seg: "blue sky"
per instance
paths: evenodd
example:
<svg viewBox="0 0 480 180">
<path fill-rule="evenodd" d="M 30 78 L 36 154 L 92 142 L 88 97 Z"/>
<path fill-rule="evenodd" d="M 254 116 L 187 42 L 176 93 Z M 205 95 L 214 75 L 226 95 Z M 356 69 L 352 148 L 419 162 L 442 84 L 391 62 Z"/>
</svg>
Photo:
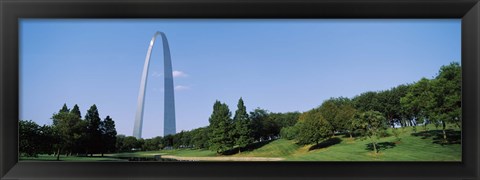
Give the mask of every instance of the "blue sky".
<svg viewBox="0 0 480 180">
<path fill-rule="evenodd" d="M 108 115 L 115 119 L 118 134 L 132 135 L 142 68 L 149 43 L 155 31 L 165 31 L 170 45 L 174 75 L 177 131 L 188 130 L 207 125 L 215 99 L 229 104 L 231 112 L 235 111 L 238 98 L 243 97 L 248 112 L 258 107 L 274 112 L 306 111 L 317 106 L 330 97 L 352 97 L 366 91 L 385 90 L 400 84 L 411 83 L 423 77 L 432 78 L 441 66 L 461 59 L 461 19 L 425 20 L 251 20 L 191 20 L 185 19 L 131 20 L 59 20 L 21 19 L 20 27 L 20 119 L 35 121 L 40 124 L 51 124 L 51 117 L 66 102 L 69 108 L 78 103 L 83 116 L 91 105 L 96 104 L 102 119 Z M 146 95 L 143 131 L 142 137 L 147 138 L 163 135 L 163 56 L 160 42 L 153 49 Z"/>
</svg>

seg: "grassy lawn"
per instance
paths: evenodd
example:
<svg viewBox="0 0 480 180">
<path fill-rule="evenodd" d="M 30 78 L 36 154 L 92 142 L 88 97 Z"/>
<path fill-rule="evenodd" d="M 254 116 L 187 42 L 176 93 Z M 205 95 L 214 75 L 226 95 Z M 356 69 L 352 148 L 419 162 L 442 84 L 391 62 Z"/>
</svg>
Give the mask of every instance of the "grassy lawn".
<svg viewBox="0 0 480 180">
<path fill-rule="evenodd" d="M 282 157 L 290 161 L 461 161 L 461 145 L 458 140 L 454 141 L 450 144 L 440 144 L 436 136 L 429 136 L 429 135 L 441 133 L 441 131 L 436 131 L 434 126 L 428 126 L 428 133 L 424 133 L 423 128 L 417 127 L 417 136 L 411 135 L 413 132 L 411 127 L 408 127 L 403 130 L 399 129 L 401 133 L 401 140 L 397 142 L 396 137 L 392 136 L 379 139 L 380 149 L 379 154 L 374 154 L 369 145 L 371 141 L 367 139 L 351 139 L 347 137 L 339 136 L 334 138 L 335 140 L 323 146 L 315 147 L 311 145 L 300 147 L 294 141 L 281 139 L 275 141 L 256 150 L 236 155 L 239 156 L 278 157 Z M 454 136 L 452 133 L 448 135 Z M 391 128 L 389 130 L 391 135 Z M 459 130 L 458 128 L 453 130 Z"/>
<path fill-rule="evenodd" d="M 379 154 L 373 153 L 370 139 L 358 139 L 346 137 L 339 135 L 318 145 L 314 145 L 300 146 L 293 140 L 280 139 L 269 142 L 264 142 L 259 145 L 255 145 L 253 150 L 245 151 L 240 153 L 232 151 L 234 155 L 228 155 L 234 157 L 270 157 L 283 158 L 288 161 L 461 161 L 461 148 L 460 129 L 456 127 L 448 127 L 447 136 L 449 140 L 448 143 L 442 143 L 442 130 L 436 130 L 433 125 L 429 125 L 427 131 L 424 131 L 423 127 L 417 127 L 417 131 L 413 132 L 413 127 L 407 127 L 403 129 L 399 128 L 401 141 L 397 141 L 395 136 L 392 135 L 392 129 L 388 129 L 390 136 L 379 139 Z M 105 154 L 105 157 L 96 156 L 90 157 L 61 156 L 61 161 L 118 161 L 129 157 L 152 158 L 156 155 L 169 155 L 183 157 L 207 157 L 226 156 L 224 155 L 217 155 L 215 152 L 208 150 L 176 149 L 174 150 L 148 151 L 127 153 Z M 20 160 L 49 161 L 54 161 L 57 157 L 46 155 L 41 155 L 37 158 L 27 158 L 21 157 Z"/>
<path fill-rule="evenodd" d="M 60 155 L 60 161 L 125 161 L 117 158 L 107 157 L 101 157 L 101 155 L 96 155 L 92 157 L 71 156 L 70 156 Z M 37 158 L 33 157 L 20 157 L 20 159 L 18 160 L 27 161 L 56 161 L 56 156 L 50 155 L 38 155 L 38 157 Z"/>
<path fill-rule="evenodd" d="M 242 152 L 234 155 L 234 156 L 247 157 L 286 157 L 293 154 L 297 153 L 298 149 L 303 149 L 293 141 L 289 140 L 282 139 L 278 139 L 278 140 L 273 141 L 255 150 L 251 151 Z"/>
</svg>

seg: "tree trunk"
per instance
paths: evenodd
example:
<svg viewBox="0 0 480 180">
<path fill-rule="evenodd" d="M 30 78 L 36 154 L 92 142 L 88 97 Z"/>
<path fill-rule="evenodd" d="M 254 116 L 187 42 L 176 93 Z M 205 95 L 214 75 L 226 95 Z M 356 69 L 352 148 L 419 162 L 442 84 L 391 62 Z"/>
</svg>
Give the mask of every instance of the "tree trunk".
<svg viewBox="0 0 480 180">
<path fill-rule="evenodd" d="M 349 131 L 350 139 L 354 138 L 352 136 L 352 135 L 351 131 L 350 133 Z"/>
<path fill-rule="evenodd" d="M 446 126 L 446 125 L 444 121 L 442 121 L 443 130 L 443 134 L 444 142 L 447 142 L 446 131 L 445 132 Z"/>
<path fill-rule="evenodd" d="M 57 161 L 59 161 L 60 152 L 60 148 L 58 148 L 57 151 Z"/>
<path fill-rule="evenodd" d="M 376 143 L 372 143 L 373 145 L 375 154 L 377 154 Z"/>
</svg>

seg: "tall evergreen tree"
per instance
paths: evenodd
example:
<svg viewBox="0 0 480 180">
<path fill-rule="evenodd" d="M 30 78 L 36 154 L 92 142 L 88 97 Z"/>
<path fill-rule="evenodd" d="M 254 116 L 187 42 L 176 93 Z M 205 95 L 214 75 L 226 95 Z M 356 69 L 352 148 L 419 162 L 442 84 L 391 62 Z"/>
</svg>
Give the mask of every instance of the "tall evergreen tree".
<svg viewBox="0 0 480 180">
<path fill-rule="evenodd" d="M 209 132 L 210 142 L 209 140 L 210 145 L 210 149 L 215 151 L 218 153 L 224 152 L 233 146 L 233 142 L 231 136 L 232 125 L 231 124 L 231 113 L 227 105 L 217 100 L 213 107 L 213 111 L 209 119 L 209 124 L 210 122 L 209 128 L 210 134 Z"/>
<path fill-rule="evenodd" d="M 94 103 L 87 112 L 85 116 L 85 120 L 87 124 L 86 127 L 88 143 L 87 144 L 87 153 L 90 153 L 91 156 L 93 156 L 93 153 L 98 153 L 101 149 L 102 132 L 101 131 L 101 120 L 99 116 L 98 110 L 96 105 Z"/>
<path fill-rule="evenodd" d="M 239 148 L 239 152 L 242 147 L 244 147 L 253 142 L 252 132 L 251 127 L 251 123 L 245 107 L 244 102 L 242 98 L 240 98 L 237 105 L 237 109 L 235 112 L 234 118 L 233 119 L 235 127 L 234 133 L 235 143 Z"/>
<path fill-rule="evenodd" d="M 102 136 L 103 146 L 102 157 L 104 152 L 114 152 L 115 150 L 116 138 L 117 132 L 115 128 L 115 123 L 111 117 L 109 116 L 107 116 L 101 124 L 102 126 Z"/>
<path fill-rule="evenodd" d="M 65 102 L 63 106 L 60 110 L 59 113 L 66 112 L 64 113 L 70 112 L 70 111 L 67 106 Z"/>
<path fill-rule="evenodd" d="M 64 104 L 57 114 L 64 113 L 69 113 L 70 111 L 70 110 L 67 106 L 65 102 Z M 52 118 L 53 122 L 53 126 L 54 125 L 58 123 L 57 120 L 58 119 Z"/>
<path fill-rule="evenodd" d="M 74 147 L 74 152 L 79 153 L 85 153 L 87 142 L 88 141 L 86 131 L 86 127 L 87 123 L 83 120 L 80 118 L 82 118 L 80 109 L 78 105 L 76 103 L 73 108 L 70 110 L 70 114 L 78 119 L 78 121 L 75 127 L 77 134 L 75 138 Z"/>
<path fill-rule="evenodd" d="M 79 107 L 76 103 L 70 112 L 71 113 L 75 115 L 79 118 L 83 117 L 81 115 L 81 113 Z"/>
</svg>

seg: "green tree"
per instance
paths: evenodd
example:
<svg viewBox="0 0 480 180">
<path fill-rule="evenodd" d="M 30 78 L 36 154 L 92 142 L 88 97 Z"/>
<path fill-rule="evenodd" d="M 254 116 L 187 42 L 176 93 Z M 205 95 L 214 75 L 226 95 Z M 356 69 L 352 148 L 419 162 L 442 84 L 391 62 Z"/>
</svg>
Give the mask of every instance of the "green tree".
<svg viewBox="0 0 480 180">
<path fill-rule="evenodd" d="M 323 140 L 331 136 L 332 131 L 333 127 L 331 125 L 322 115 L 318 109 L 313 109 L 304 113 L 300 116 L 299 121 L 301 124 L 300 130 L 298 135 L 297 138 L 298 143 L 303 144 L 310 144 L 314 143 L 317 144 Z"/>
<path fill-rule="evenodd" d="M 372 143 L 375 154 L 378 153 L 377 147 L 378 145 L 378 141 L 382 134 L 386 129 L 385 118 L 382 113 L 381 113 L 377 111 L 367 111 L 362 113 L 358 113 L 356 116 L 356 120 L 357 126 L 364 137 L 370 139 L 371 143 Z"/>
<path fill-rule="evenodd" d="M 114 152 L 115 150 L 116 138 L 117 132 L 115 127 L 115 123 L 111 117 L 109 116 L 107 116 L 101 124 L 102 124 L 102 138 L 103 146 L 102 157 L 104 152 Z"/>
<path fill-rule="evenodd" d="M 324 120 L 328 122 L 332 128 L 330 134 L 332 136 L 334 135 L 335 131 L 339 129 L 341 124 L 341 122 L 336 121 L 336 117 L 339 111 L 338 107 L 336 105 L 333 101 L 334 101 L 332 97 L 331 99 L 324 101 L 320 107 L 318 109 L 319 113 L 315 113 L 317 114 L 321 114 L 321 116 Z M 312 110 L 312 112 L 310 116 L 307 115 L 306 118 L 314 115 L 316 110 Z M 318 118 L 320 118 L 320 116 L 315 117 Z"/>
<path fill-rule="evenodd" d="M 67 106 L 65 102 L 64 104 L 57 114 L 62 113 L 69 113 L 70 111 L 70 110 Z M 56 120 L 56 119 L 52 119 L 54 125 L 55 124 L 57 123 Z"/>
<path fill-rule="evenodd" d="M 64 104 L 60 110 L 59 113 L 66 113 L 70 112 L 69 108 L 67 106 L 65 102 Z"/>
<path fill-rule="evenodd" d="M 242 147 L 244 147 L 253 142 L 252 132 L 251 127 L 251 122 L 248 115 L 242 98 L 240 98 L 237 105 L 237 109 L 234 116 L 233 120 L 235 128 L 234 131 L 235 145 L 237 145 L 240 153 L 241 146 Z"/>
<path fill-rule="evenodd" d="M 377 92 L 369 91 L 370 92 L 366 92 L 359 94 L 361 95 L 356 96 L 352 99 L 354 107 L 358 110 L 363 112 L 372 110 L 381 112 L 383 108 L 379 102 L 379 97 Z"/>
<path fill-rule="evenodd" d="M 318 110 L 327 122 L 329 122 L 332 127 L 331 135 L 335 135 L 335 132 L 349 131 L 351 137 L 353 128 L 352 123 L 353 117 L 356 111 L 352 104 L 351 100 L 347 98 L 343 97 L 337 98 L 331 98 L 327 100 L 322 103 Z"/>
<path fill-rule="evenodd" d="M 296 124 L 301 113 L 299 112 L 288 112 L 286 113 L 270 113 L 269 115 L 270 119 L 272 119 L 279 128 L 280 129 L 284 128 L 285 127 L 293 126 Z"/>
<path fill-rule="evenodd" d="M 414 118 L 417 123 L 424 123 L 424 129 L 426 132 L 426 125 L 428 124 L 427 120 L 429 117 L 434 101 L 434 97 L 431 79 L 423 78 L 417 82 L 412 84 L 405 96 L 400 99 L 400 103 L 404 108 L 405 111 L 408 112 L 409 116 Z"/>
<path fill-rule="evenodd" d="M 281 128 L 280 127 L 280 126 L 275 120 L 271 118 L 270 114 L 262 121 L 263 125 L 262 136 L 264 140 L 268 140 L 277 139 L 280 133 Z"/>
<path fill-rule="evenodd" d="M 164 148 L 165 147 L 163 143 L 162 144 L 163 140 L 163 137 L 159 136 L 152 138 L 153 143 L 156 147 L 151 149 L 156 150 L 160 150 Z"/>
<path fill-rule="evenodd" d="M 354 117 L 357 111 L 353 106 L 349 104 L 345 104 L 339 108 L 339 113 L 336 118 L 336 119 L 342 123 L 342 128 L 347 131 L 350 137 L 351 139 L 352 137 L 352 135 L 356 128 L 353 123 L 354 119 Z"/>
<path fill-rule="evenodd" d="M 173 135 L 173 148 L 176 148 L 183 147 L 183 136 L 185 135 L 185 131 L 182 131 Z"/>
<path fill-rule="evenodd" d="M 432 86 L 434 99 L 434 103 L 432 103 L 432 108 L 430 115 L 431 119 L 434 119 L 441 122 L 442 126 L 443 136 L 445 143 L 447 140 L 446 131 L 446 123 L 451 123 L 461 127 L 462 116 L 461 109 L 461 65 L 457 62 L 453 62 L 448 65 L 441 67 L 437 76 L 432 82 Z"/>
<path fill-rule="evenodd" d="M 34 122 L 30 120 L 28 121 L 20 120 L 19 123 L 19 150 L 20 154 L 29 157 L 37 157 L 40 150 L 40 145 L 43 144 L 42 139 L 39 138 L 41 133 L 40 132 L 40 126 Z"/>
<path fill-rule="evenodd" d="M 127 152 L 128 150 L 125 146 L 124 142 L 126 137 L 125 135 L 121 134 L 120 134 L 116 136 L 116 140 L 115 149 L 117 153 L 120 152 Z"/>
<path fill-rule="evenodd" d="M 402 116 L 402 109 L 401 98 L 405 96 L 406 95 L 408 90 L 408 86 L 404 85 L 399 85 L 399 86 L 391 88 L 391 89 L 378 92 L 377 97 L 378 95 L 378 103 L 381 108 L 378 108 L 378 111 L 384 114 L 385 117 L 387 122 L 392 128 L 395 127 L 395 124 L 400 123 Z"/>
<path fill-rule="evenodd" d="M 142 149 L 148 151 L 161 150 L 163 148 L 162 139 L 164 139 L 160 136 L 155 137 L 150 139 L 145 139 L 145 143 L 143 144 Z"/>
<path fill-rule="evenodd" d="M 139 139 L 137 140 L 138 139 L 132 136 L 128 136 L 123 139 L 123 145 L 122 149 L 123 149 L 129 152 L 135 150 L 137 150 L 141 148 L 141 146 L 139 146 L 140 142 L 139 144 Z"/>
<path fill-rule="evenodd" d="M 409 91 L 411 87 L 411 84 L 401 84 L 391 89 L 393 95 L 392 99 L 395 99 L 395 109 L 395 113 L 394 117 L 396 118 L 396 122 L 400 124 L 402 127 L 405 126 L 405 120 L 409 119 L 408 118 L 408 116 L 405 112 L 405 110 L 401 102 L 401 99 L 406 96 Z"/>
<path fill-rule="evenodd" d="M 267 131 L 265 130 L 270 128 L 266 127 L 265 128 L 266 124 L 265 122 L 269 119 L 269 115 L 268 111 L 260 108 L 257 108 L 253 110 L 255 111 L 250 112 L 250 117 L 252 128 L 252 132 L 254 140 L 255 141 L 261 141 L 266 140 L 268 139 L 268 135 L 269 133 L 265 132 Z"/>
<path fill-rule="evenodd" d="M 298 123 L 292 126 L 285 127 L 281 129 L 280 134 L 281 138 L 285 139 L 290 140 L 296 139 L 300 131 L 300 127 L 302 127 L 302 124 L 300 122 L 296 122 Z"/>
<path fill-rule="evenodd" d="M 170 134 L 166 136 L 163 139 L 163 143 L 165 146 L 165 148 L 173 148 L 174 144 L 175 144 L 174 141 L 174 135 Z"/>
<path fill-rule="evenodd" d="M 86 125 L 87 125 L 85 121 L 80 118 L 82 118 L 79 106 L 76 103 L 73 108 L 70 110 L 70 114 L 72 114 L 72 116 L 76 117 L 77 120 L 75 121 L 77 122 L 74 128 L 76 132 L 74 136 L 75 141 L 74 139 L 72 150 L 72 153 L 85 153 L 86 150 L 85 147 L 87 143 L 87 141 L 86 136 L 87 138 Z"/>
<path fill-rule="evenodd" d="M 41 154 L 49 154 L 49 155 L 53 153 L 55 149 L 52 148 L 52 145 L 58 144 L 58 139 L 54 133 L 52 126 L 46 125 L 42 125 L 44 126 L 40 126 L 39 131 L 39 139 L 42 141 L 38 143 L 39 149 L 38 153 L 39 152 Z"/>
<path fill-rule="evenodd" d="M 101 151 L 102 149 L 102 138 L 101 119 L 100 119 L 98 110 L 96 105 L 94 104 L 88 110 L 85 116 L 85 120 L 87 124 L 86 126 L 87 136 L 87 154 L 90 153 L 90 156 L 93 156 L 93 153 L 97 153 Z"/>
<path fill-rule="evenodd" d="M 210 133 L 209 134 L 209 139 L 210 149 L 220 153 L 233 147 L 233 141 L 231 135 L 232 128 L 231 117 L 231 113 L 227 105 L 217 100 L 214 104 L 212 113 L 209 119 L 209 124 L 210 122 L 209 129 Z"/>
<path fill-rule="evenodd" d="M 80 110 L 77 104 L 76 103 L 70 112 L 71 113 L 75 115 L 79 118 L 83 117 L 81 115 L 81 114 Z"/>
<path fill-rule="evenodd" d="M 77 115 L 70 113 L 65 103 L 61 110 L 60 108 L 59 113 L 53 114 L 52 119 L 53 123 L 52 128 L 53 128 L 52 132 L 58 137 L 58 144 L 54 145 L 57 149 L 57 160 L 59 160 L 60 153 L 64 152 L 67 156 L 73 154 L 71 153 L 77 152 L 77 148 L 78 142 L 80 142 L 84 134 L 82 121 Z"/>
<path fill-rule="evenodd" d="M 193 134 L 192 140 L 193 142 L 193 147 L 197 149 L 205 149 L 209 147 L 208 142 L 209 141 L 208 134 L 209 130 L 208 132 L 209 127 L 201 127 L 203 128 L 199 128 L 192 130 Z"/>
</svg>

